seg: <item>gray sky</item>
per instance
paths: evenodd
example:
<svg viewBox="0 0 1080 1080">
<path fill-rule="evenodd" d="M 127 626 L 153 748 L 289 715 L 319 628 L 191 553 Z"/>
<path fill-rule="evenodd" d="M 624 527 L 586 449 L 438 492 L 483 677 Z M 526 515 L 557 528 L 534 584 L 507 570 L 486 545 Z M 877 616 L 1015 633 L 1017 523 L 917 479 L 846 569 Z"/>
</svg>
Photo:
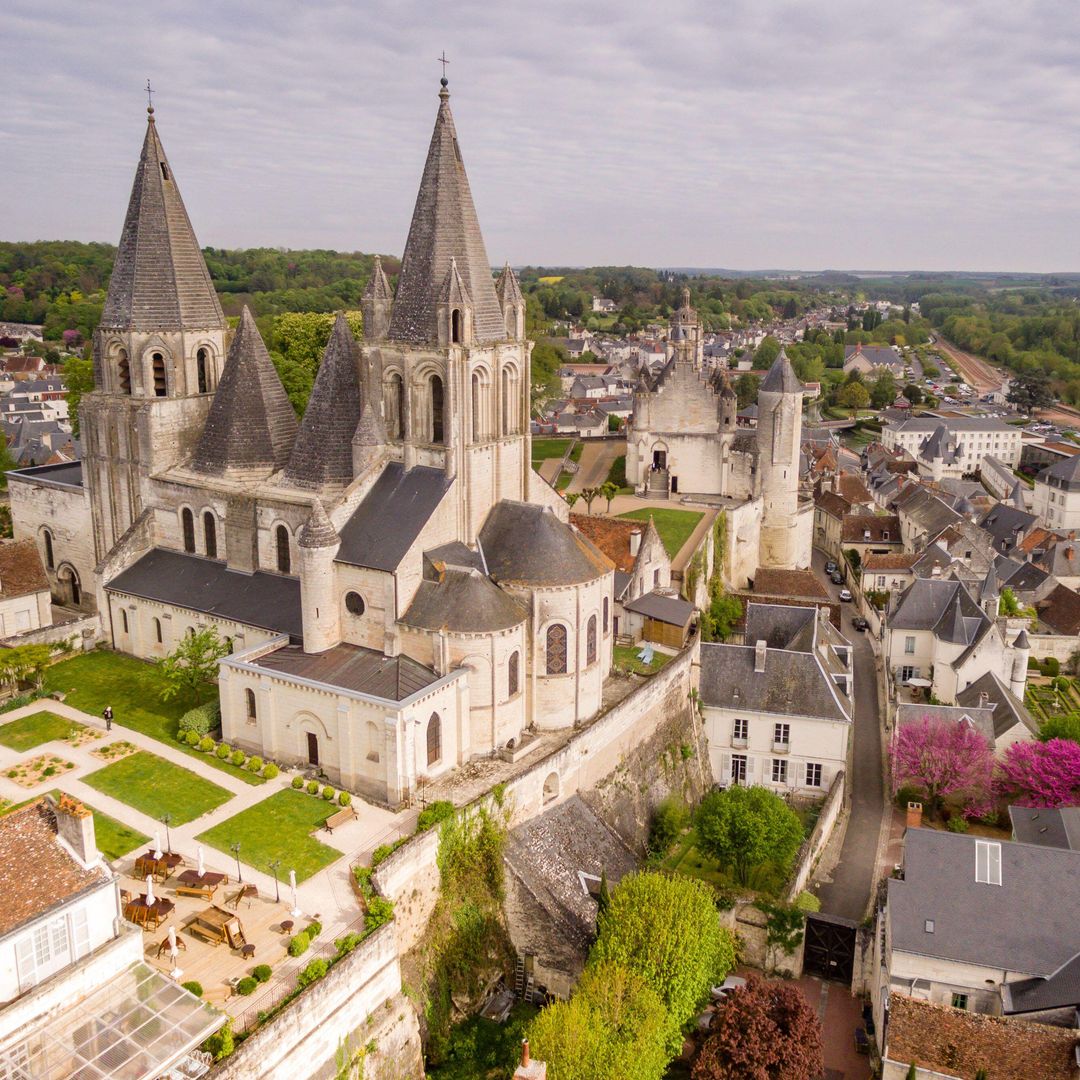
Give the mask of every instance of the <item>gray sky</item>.
<svg viewBox="0 0 1080 1080">
<path fill-rule="evenodd" d="M 207 245 L 319 247 L 401 253 L 437 104 L 439 53 L 445 48 L 459 136 L 492 263 L 821 268 L 1080 270 L 1080 5 L 1073 0 L 896 0 L 701 0 L 555 0 L 490 3 L 243 0 L 119 3 L 114 0 L 3 0 L 0 25 L 8 71 L 0 111 L 0 239 L 117 239 L 143 134 L 146 77 L 153 82 L 160 131 L 200 240 Z"/>
</svg>

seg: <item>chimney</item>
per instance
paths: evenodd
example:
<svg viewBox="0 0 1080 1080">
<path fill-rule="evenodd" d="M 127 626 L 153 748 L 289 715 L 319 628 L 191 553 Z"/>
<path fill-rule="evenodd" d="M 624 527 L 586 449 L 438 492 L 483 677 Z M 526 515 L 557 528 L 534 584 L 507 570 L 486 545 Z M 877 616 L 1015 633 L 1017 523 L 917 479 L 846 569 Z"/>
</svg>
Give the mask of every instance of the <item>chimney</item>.
<svg viewBox="0 0 1080 1080">
<path fill-rule="evenodd" d="M 630 548 L 630 554 L 635 557 L 639 554 L 642 532 L 640 529 L 634 529 L 630 534 L 629 540 Z"/>
<path fill-rule="evenodd" d="M 61 794 L 59 801 L 54 807 L 58 834 L 84 866 L 90 866 L 99 860 L 92 813 L 85 805 L 67 794 Z"/>
<path fill-rule="evenodd" d="M 513 1075 L 513 1080 L 546 1080 L 547 1076 L 546 1063 L 538 1061 L 534 1062 L 531 1060 L 528 1039 L 522 1039 L 521 1062 Z"/>
<path fill-rule="evenodd" d="M 920 802 L 907 802 L 906 826 L 909 828 L 916 828 L 921 827 L 923 807 Z"/>
<path fill-rule="evenodd" d="M 978 708 L 983 709 L 988 708 L 989 696 L 985 690 L 979 693 L 978 704 Z"/>
<path fill-rule="evenodd" d="M 757 640 L 755 646 L 755 664 L 754 669 L 756 673 L 764 672 L 767 652 L 767 642 L 764 640 Z"/>
</svg>

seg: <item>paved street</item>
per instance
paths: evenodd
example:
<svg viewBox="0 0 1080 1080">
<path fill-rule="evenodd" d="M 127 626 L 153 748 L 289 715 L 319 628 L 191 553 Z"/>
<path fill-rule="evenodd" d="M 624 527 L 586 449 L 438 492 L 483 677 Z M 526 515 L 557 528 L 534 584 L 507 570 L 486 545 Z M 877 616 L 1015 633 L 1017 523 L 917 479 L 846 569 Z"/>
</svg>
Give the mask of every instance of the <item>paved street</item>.
<svg viewBox="0 0 1080 1080">
<path fill-rule="evenodd" d="M 865 916 L 872 892 L 884 809 L 880 724 L 881 708 L 878 699 L 878 683 L 870 632 L 852 630 L 853 603 L 842 604 L 842 631 L 854 645 L 855 703 L 852 803 L 838 863 L 832 870 L 831 879 L 822 882 L 816 890 L 824 912 L 860 922 Z M 814 570 L 834 599 L 840 588 L 829 582 L 824 572 L 825 556 L 815 549 L 813 557 Z"/>
<path fill-rule="evenodd" d="M 582 456 L 577 470 L 567 490 L 578 494 L 586 488 L 599 486 L 606 482 L 611 467 L 617 457 L 626 453 L 626 442 L 622 439 L 585 439 Z"/>
</svg>

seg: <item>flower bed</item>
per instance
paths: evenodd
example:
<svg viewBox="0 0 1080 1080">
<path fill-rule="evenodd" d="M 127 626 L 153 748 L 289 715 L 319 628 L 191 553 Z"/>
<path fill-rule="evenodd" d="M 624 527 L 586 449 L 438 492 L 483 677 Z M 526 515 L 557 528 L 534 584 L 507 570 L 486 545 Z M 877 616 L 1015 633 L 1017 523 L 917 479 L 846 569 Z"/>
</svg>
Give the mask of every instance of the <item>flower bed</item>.
<svg viewBox="0 0 1080 1080">
<path fill-rule="evenodd" d="M 74 764 L 51 754 L 43 754 L 22 762 L 6 771 L 5 776 L 23 788 L 33 788 L 74 768 Z"/>
</svg>

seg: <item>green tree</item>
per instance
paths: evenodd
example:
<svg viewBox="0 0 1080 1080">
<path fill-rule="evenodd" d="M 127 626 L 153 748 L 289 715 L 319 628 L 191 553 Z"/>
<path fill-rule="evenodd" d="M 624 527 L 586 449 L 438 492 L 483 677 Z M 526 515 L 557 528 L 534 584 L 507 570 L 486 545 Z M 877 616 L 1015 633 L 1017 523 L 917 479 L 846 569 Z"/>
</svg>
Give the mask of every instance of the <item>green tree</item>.
<svg viewBox="0 0 1080 1080">
<path fill-rule="evenodd" d="M 1057 715 L 1047 718 L 1040 726 L 1037 737 L 1042 742 L 1047 742 L 1053 739 L 1066 739 L 1080 744 L 1080 715 L 1073 713 L 1065 715 Z"/>
<path fill-rule="evenodd" d="M 752 365 L 755 370 L 768 370 L 776 359 L 779 354 L 781 346 L 778 340 L 771 335 L 767 335 L 760 343 L 755 351 Z"/>
<path fill-rule="evenodd" d="M 891 372 L 883 368 L 870 383 L 870 400 L 874 407 L 880 409 L 888 408 L 895 401 L 897 394 L 897 387 L 895 378 Z"/>
<path fill-rule="evenodd" d="M 582 489 L 581 496 L 586 503 L 589 515 L 591 513 L 591 508 L 593 503 L 602 493 L 602 488 L 597 486 L 593 486 Z"/>
<path fill-rule="evenodd" d="M 780 796 L 762 786 L 747 787 L 736 785 L 721 791 L 709 792 L 702 801 L 695 816 L 695 826 L 702 850 L 716 858 L 722 865 L 731 869 L 740 884 L 747 885 L 751 869 L 768 862 L 787 868 L 803 840 L 803 829 L 799 818 Z"/>
<path fill-rule="evenodd" d="M 21 682 L 32 682 L 39 688 L 45 668 L 51 663 L 52 649 L 48 644 L 40 645 L 22 645 L 0 650 L 0 683 L 17 686 Z"/>
<path fill-rule="evenodd" d="M 0 434 L 0 490 L 7 490 L 7 474 L 8 470 L 16 468 L 17 464 L 14 458 L 8 448 L 8 441 L 6 436 Z"/>
<path fill-rule="evenodd" d="M 838 401 L 842 406 L 852 409 L 857 417 L 859 410 L 866 408 L 870 401 L 870 396 L 865 386 L 858 382 L 852 382 L 843 387 L 838 396 Z"/>
<path fill-rule="evenodd" d="M 611 511 L 611 504 L 613 500 L 619 493 L 619 487 L 614 483 L 609 480 L 600 486 L 600 494 L 606 501 L 608 515 Z"/>
<path fill-rule="evenodd" d="M 637 973 L 655 991 L 668 1010 L 673 1026 L 673 1037 L 668 1046 L 674 1054 L 682 1041 L 678 1029 L 691 1018 L 715 981 L 722 980 L 735 965 L 735 942 L 732 933 L 720 926 L 712 892 L 704 882 L 687 878 L 673 878 L 654 872 L 645 871 L 628 875 L 612 893 L 610 908 L 598 921 L 598 938 L 590 956 L 590 964 L 610 961 Z"/>
<path fill-rule="evenodd" d="M 743 372 L 736 379 L 733 386 L 736 394 L 739 410 L 744 409 L 756 401 L 761 376 L 755 373 Z"/>
<path fill-rule="evenodd" d="M 71 356 L 64 362 L 63 369 L 64 382 L 68 390 L 67 400 L 73 435 L 79 436 L 79 407 L 82 395 L 94 389 L 93 362 L 91 358 L 82 356 Z"/>
<path fill-rule="evenodd" d="M 923 393 L 920 387 L 913 383 L 909 383 L 904 388 L 902 392 L 904 397 L 914 406 L 922 403 L 923 399 Z"/>
<path fill-rule="evenodd" d="M 1014 376 L 1007 397 L 1007 401 L 1017 406 L 1021 411 L 1030 414 L 1037 409 L 1047 407 L 1053 403 L 1054 396 L 1046 369 L 1038 368 L 1019 373 Z"/>
<path fill-rule="evenodd" d="M 229 646 L 219 635 L 216 627 L 210 626 L 186 635 L 171 653 L 158 662 L 166 685 L 161 696 L 167 700 L 185 692 L 189 692 L 198 703 L 206 696 L 209 684 L 216 678 L 219 660 L 230 652 Z"/>
</svg>

